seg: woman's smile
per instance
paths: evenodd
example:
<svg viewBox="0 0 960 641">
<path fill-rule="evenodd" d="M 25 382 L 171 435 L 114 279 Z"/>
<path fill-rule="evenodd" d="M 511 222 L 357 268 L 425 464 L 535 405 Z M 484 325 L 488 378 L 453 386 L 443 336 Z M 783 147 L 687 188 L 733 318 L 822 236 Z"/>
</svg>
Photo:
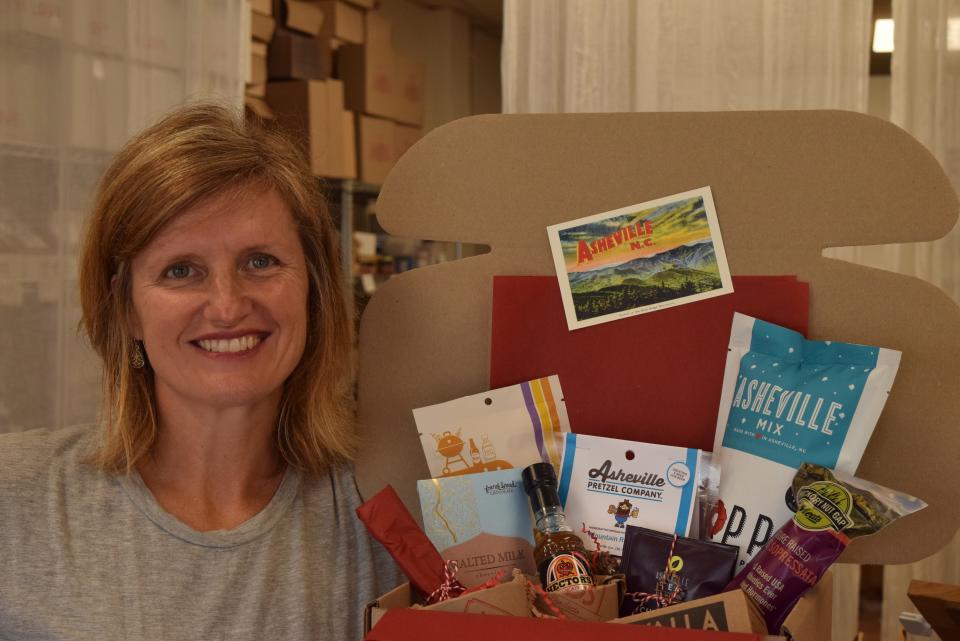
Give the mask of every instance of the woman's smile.
<svg viewBox="0 0 960 641">
<path fill-rule="evenodd" d="M 268 338 L 269 333 L 261 332 L 239 332 L 232 335 L 225 335 L 210 336 L 190 341 L 190 343 L 198 347 L 205 353 L 226 356 L 246 356 L 252 354 L 261 343 Z"/>
</svg>

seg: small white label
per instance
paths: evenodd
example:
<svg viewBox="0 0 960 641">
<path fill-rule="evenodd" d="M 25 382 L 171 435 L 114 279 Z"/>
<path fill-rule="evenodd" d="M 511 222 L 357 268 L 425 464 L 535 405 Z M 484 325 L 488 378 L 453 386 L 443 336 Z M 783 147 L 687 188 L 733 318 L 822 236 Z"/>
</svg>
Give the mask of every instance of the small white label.
<svg viewBox="0 0 960 641">
<path fill-rule="evenodd" d="M 684 462 L 675 462 L 668 467 L 667 472 L 667 481 L 674 487 L 684 487 L 689 481 L 691 476 L 689 468 Z"/>
</svg>

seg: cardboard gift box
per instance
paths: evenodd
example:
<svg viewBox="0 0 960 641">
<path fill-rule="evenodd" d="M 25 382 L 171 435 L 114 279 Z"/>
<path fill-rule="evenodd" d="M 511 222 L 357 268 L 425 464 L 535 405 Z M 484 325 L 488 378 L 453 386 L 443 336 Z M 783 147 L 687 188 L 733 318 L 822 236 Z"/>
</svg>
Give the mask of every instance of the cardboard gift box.
<svg viewBox="0 0 960 641">
<path fill-rule="evenodd" d="M 612 630 L 610 624 L 546 619 L 492 617 L 482 615 L 445 612 L 430 612 L 408 609 L 395 609 L 386 614 L 377 626 L 364 637 L 365 641 L 448 641 L 453 638 L 463 641 L 486 641 L 503 638 L 527 641 L 580 641 L 584 639 L 599 639 L 614 638 L 620 641 L 762 641 L 776 639 L 783 641 L 784 637 L 769 637 L 755 633 L 727 633 L 659 627 L 624 626 Z"/>
<path fill-rule="evenodd" d="M 419 610 L 430 612 L 443 612 L 466 613 L 521 617 L 529 617 L 533 615 L 530 596 L 523 575 L 517 575 L 514 579 L 489 588 L 427 606 L 418 606 Z M 366 606 L 364 616 L 364 632 L 368 633 L 388 611 L 395 609 L 408 609 L 414 604 L 410 583 L 404 583 Z"/>
<path fill-rule="evenodd" d="M 960 375 L 960 309 L 941 290 L 918 279 L 823 257 L 823 247 L 935 240 L 950 231 L 957 219 L 958 197 L 935 158 L 918 142 L 893 124 L 857 113 L 837 111 L 487 115 L 458 120 L 430 132 L 398 161 L 385 181 L 377 203 L 378 221 L 391 235 L 490 245 L 490 253 L 398 275 L 382 285 L 365 309 L 359 335 L 358 426 L 365 448 L 355 467 L 361 494 L 368 497 L 390 482 L 413 513 L 418 505 L 415 481 L 429 476 L 411 410 L 489 389 L 490 329 L 493 275 L 554 275 L 545 228 L 549 225 L 710 185 L 732 275 L 793 274 L 810 286 L 809 338 L 856 342 L 902 350 L 903 357 L 897 379 L 858 470 L 858 476 L 922 498 L 930 507 L 871 536 L 854 541 L 839 560 L 850 563 L 906 563 L 930 556 L 948 542 L 960 526 L 959 471 L 954 462 L 960 436 L 954 428 L 960 415 L 960 397 L 954 390 Z M 828 585 L 801 600 L 786 623 L 798 641 L 820 641 L 803 626 L 829 619 L 830 590 Z M 637 399 L 624 379 L 623 399 Z M 641 418 L 643 404 L 627 404 Z M 715 422 L 700 427 L 712 435 Z M 696 303 L 684 307 L 696 315 Z"/>
<path fill-rule="evenodd" d="M 748 632 L 767 633 L 766 626 L 763 619 L 741 589 L 736 589 L 724 593 L 626 617 L 615 619 L 610 623 L 731 632 Z"/>
</svg>

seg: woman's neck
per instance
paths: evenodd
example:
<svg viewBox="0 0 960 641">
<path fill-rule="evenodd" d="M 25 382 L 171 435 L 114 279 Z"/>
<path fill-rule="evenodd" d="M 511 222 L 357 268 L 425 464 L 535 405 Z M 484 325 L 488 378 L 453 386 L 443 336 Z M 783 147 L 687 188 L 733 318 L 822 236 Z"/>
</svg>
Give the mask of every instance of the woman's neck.
<svg viewBox="0 0 960 641">
<path fill-rule="evenodd" d="M 157 387 L 159 434 L 151 453 L 137 466 L 138 471 L 160 505 L 188 526 L 200 531 L 233 528 L 256 514 L 269 503 L 282 479 L 285 467 L 277 449 L 275 434 L 280 394 L 243 407 L 219 408 L 187 403 Z"/>
</svg>

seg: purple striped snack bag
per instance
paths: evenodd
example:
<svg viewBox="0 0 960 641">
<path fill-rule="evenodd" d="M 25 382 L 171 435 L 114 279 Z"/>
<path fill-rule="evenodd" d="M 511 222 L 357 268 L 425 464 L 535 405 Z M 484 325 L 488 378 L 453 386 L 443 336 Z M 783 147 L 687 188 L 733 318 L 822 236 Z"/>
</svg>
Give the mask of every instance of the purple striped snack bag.
<svg viewBox="0 0 960 641">
<path fill-rule="evenodd" d="M 876 533 L 895 520 L 924 508 L 926 503 L 916 498 L 820 465 L 803 463 L 797 471 L 792 484 L 792 490 L 797 507 L 793 518 L 781 527 L 756 556 L 752 558 L 725 589 L 742 589 L 764 617 L 770 634 L 779 633 L 784 620 L 802 595 L 819 581 L 824 573 L 836 560 L 852 539 Z"/>
<path fill-rule="evenodd" d="M 438 478 L 516 468 L 521 469 L 535 462 L 548 462 L 559 468 L 561 460 L 564 434 L 571 431 L 558 376 L 553 375 L 413 410 L 421 444 L 427 461 L 431 477 Z"/>
</svg>

